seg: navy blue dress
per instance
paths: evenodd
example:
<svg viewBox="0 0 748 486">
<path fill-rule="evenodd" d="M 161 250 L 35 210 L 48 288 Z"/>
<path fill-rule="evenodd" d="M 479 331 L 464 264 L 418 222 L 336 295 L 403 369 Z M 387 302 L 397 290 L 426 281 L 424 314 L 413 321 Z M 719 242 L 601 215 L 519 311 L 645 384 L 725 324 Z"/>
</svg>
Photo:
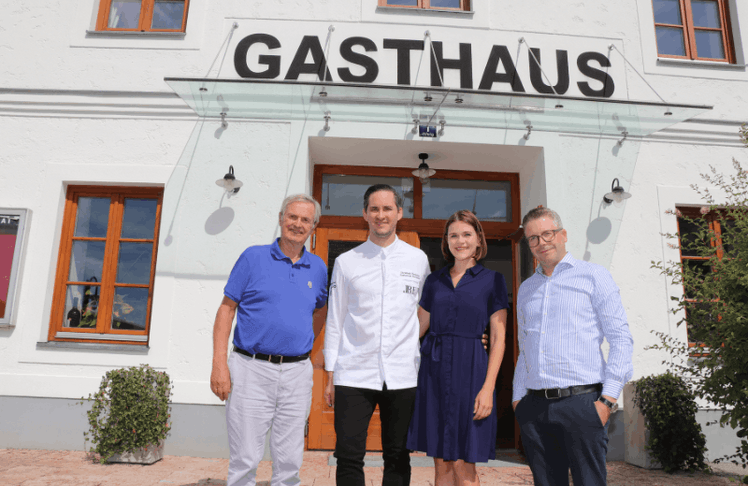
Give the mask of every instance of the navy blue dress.
<svg viewBox="0 0 748 486">
<path fill-rule="evenodd" d="M 421 347 L 421 357 L 414 413 L 410 424 L 407 443 L 408 449 L 426 452 L 428 456 L 440 458 L 446 461 L 462 460 L 473 463 L 486 461 L 495 458 L 497 420 L 496 393 L 491 414 L 478 422 L 473 420 L 475 398 L 484 384 L 488 365 L 488 356 L 480 340 L 489 322 L 490 316 L 497 311 L 508 307 L 506 285 L 502 275 L 478 265 L 469 269 L 454 288 L 448 266 L 429 275 L 424 285 L 420 306 L 430 313 L 430 327 Z"/>
</svg>

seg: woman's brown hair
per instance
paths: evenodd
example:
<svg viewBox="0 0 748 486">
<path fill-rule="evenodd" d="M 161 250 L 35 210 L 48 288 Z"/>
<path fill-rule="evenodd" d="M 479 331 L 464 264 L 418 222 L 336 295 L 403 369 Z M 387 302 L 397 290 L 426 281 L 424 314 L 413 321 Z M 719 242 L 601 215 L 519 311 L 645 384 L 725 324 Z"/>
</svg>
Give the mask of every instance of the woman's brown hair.
<svg viewBox="0 0 748 486">
<path fill-rule="evenodd" d="M 487 244 L 482 227 L 478 219 L 471 211 L 465 210 L 461 210 L 454 213 L 447 221 L 444 230 L 441 246 L 443 256 L 449 264 L 453 263 L 455 260 L 449 249 L 448 238 L 449 226 L 456 221 L 464 222 L 472 226 L 478 237 L 478 245 L 475 256 L 476 261 L 483 259 L 487 254 Z"/>
</svg>

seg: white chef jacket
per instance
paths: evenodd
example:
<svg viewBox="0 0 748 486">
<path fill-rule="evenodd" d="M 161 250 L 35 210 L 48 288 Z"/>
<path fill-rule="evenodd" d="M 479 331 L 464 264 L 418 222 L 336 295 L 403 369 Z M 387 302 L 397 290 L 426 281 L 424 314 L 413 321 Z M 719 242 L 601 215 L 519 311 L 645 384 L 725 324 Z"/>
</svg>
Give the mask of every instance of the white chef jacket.
<svg viewBox="0 0 748 486">
<path fill-rule="evenodd" d="M 357 247 L 340 255 L 335 261 L 329 293 L 324 349 L 325 369 L 334 372 L 334 385 L 381 390 L 385 381 L 388 389 L 400 389 L 416 387 L 418 370 L 420 362 L 418 308 L 422 287 L 430 269 L 427 257 L 424 252 L 397 238 L 392 244 L 384 248 L 368 240 Z"/>
</svg>

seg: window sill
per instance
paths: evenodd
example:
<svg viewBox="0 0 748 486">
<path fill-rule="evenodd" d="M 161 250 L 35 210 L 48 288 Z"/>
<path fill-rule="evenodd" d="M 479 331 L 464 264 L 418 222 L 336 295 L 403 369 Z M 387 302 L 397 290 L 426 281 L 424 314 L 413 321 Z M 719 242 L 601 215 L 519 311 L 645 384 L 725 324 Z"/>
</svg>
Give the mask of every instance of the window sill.
<svg viewBox="0 0 748 486">
<path fill-rule="evenodd" d="M 127 31 L 96 31 L 86 30 L 86 37 L 117 38 L 130 37 L 153 38 L 183 39 L 186 35 L 186 32 L 149 32 Z"/>
<path fill-rule="evenodd" d="M 734 64 L 710 61 L 664 58 L 657 58 L 657 64 L 659 65 L 686 66 L 700 68 L 713 69 L 736 70 L 743 71 L 746 69 L 746 65 L 742 64 Z"/>
<path fill-rule="evenodd" d="M 36 342 L 36 349 L 68 349 L 88 351 L 124 352 L 131 354 L 139 354 L 146 355 L 149 351 L 149 346 L 145 345 L 114 344 L 94 343 L 59 342 Z"/>
<path fill-rule="evenodd" d="M 445 14 L 468 15 L 473 15 L 475 11 L 471 10 L 464 11 L 464 10 L 435 9 L 429 8 L 430 9 L 418 8 L 406 8 L 390 6 L 377 6 L 377 12 L 394 13 L 410 13 L 417 14 L 434 13 Z"/>
</svg>

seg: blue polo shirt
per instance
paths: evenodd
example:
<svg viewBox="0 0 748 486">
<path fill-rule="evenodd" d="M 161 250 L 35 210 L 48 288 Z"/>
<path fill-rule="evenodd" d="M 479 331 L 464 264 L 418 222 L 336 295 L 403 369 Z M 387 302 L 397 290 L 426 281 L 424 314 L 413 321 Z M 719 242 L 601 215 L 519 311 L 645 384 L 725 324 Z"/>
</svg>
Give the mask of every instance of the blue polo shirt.
<svg viewBox="0 0 748 486">
<path fill-rule="evenodd" d="M 259 353 L 289 356 L 301 355 L 311 351 L 314 339 L 312 318 L 314 310 L 325 306 L 327 298 L 327 267 L 318 256 L 311 254 L 304 249 L 301 258 L 294 264 L 280 249 L 278 239 L 273 244 L 249 247 L 242 254 L 234 266 L 224 290 L 225 296 L 238 303 L 236 328 L 234 334 L 234 345 L 250 353 Z"/>
</svg>

